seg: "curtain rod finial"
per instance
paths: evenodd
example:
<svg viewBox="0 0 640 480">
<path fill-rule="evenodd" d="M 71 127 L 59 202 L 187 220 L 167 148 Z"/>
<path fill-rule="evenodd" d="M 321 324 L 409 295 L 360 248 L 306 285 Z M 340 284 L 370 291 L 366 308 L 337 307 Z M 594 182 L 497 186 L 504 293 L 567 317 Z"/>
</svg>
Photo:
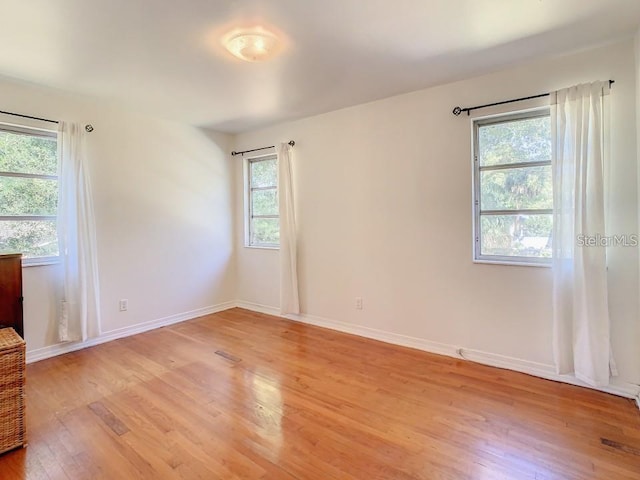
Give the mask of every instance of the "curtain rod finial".
<svg viewBox="0 0 640 480">
<path fill-rule="evenodd" d="M 462 111 L 461 107 L 457 106 L 452 110 L 452 112 L 455 116 L 459 116 Z"/>
<path fill-rule="evenodd" d="M 86 132 L 90 133 L 90 132 L 94 131 L 94 127 L 90 124 L 87 124 L 85 127 Z"/>
<path fill-rule="evenodd" d="M 292 146 L 291 147 L 295 146 L 295 141 L 292 140 L 288 142 L 288 145 Z"/>
</svg>

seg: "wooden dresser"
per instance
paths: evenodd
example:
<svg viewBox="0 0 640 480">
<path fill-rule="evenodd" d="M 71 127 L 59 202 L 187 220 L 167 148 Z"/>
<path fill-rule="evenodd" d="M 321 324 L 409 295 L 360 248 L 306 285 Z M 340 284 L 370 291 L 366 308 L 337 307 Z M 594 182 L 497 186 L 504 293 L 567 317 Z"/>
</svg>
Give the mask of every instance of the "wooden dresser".
<svg viewBox="0 0 640 480">
<path fill-rule="evenodd" d="M 23 318 L 22 273 L 21 254 L 0 254 L 0 328 L 11 327 L 24 339 Z"/>
</svg>

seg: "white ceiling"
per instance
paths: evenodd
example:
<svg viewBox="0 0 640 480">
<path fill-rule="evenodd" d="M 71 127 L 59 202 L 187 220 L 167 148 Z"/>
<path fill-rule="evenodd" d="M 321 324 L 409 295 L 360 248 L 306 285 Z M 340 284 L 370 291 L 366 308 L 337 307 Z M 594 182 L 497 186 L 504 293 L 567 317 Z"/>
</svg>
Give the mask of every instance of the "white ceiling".
<svg viewBox="0 0 640 480">
<path fill-rule="evenodd" d="M 83 94 L 89 94 L 139 110 L 222 131 L 235 132 L 345 107 L 478 74 L 530 59 L 579 49 L 631 34 L 640 22 L 640 0 L 105 0 L 2 0 L 0 22 L 0 74 Z M 245 63 L 233 57 L 219 45 L 219 38 L 232 27 L 260 24 L 281 34 L 287 44 L 279 57 L 267 63 Z"/>
</svg>

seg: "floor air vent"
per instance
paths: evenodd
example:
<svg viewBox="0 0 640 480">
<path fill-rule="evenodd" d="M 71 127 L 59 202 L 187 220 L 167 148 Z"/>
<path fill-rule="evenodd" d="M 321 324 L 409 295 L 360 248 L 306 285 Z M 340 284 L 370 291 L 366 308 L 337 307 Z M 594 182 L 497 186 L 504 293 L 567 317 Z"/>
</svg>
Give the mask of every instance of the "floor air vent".
<svg viewBox="0 0 640 480">
<path fill-rule="evenodd" d="M 236 363 L 241 361 L 241 359 L 224 351 L 219 350 L 214 353 L 232 362 Z"/>
</svg>

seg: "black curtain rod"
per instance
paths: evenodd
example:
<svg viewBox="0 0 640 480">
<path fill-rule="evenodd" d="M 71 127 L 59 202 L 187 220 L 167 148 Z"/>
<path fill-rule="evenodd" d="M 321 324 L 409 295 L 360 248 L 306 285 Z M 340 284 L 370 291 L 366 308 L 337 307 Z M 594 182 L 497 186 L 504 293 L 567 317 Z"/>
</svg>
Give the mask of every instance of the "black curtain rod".
<svg viewBox="0 0 640 480">
<path fill-rule="evenodd" d="M 246 153 L 248 153 L 263 150 L 271 148 L 275 148 L 275 146 L 268 146 L 264 147 L 259 148 L 242 151 L 232 151 L 231 154 L 233 156 L 239 155 L 243 155 Z M 288 146 L 289 145 L 293 147 L 295 145 L 295 141 L 292 140 L 288 142 Z"/>
<path fill-rule="evenodd" d="M 459 116 L 463 112 L 467 112 L 468 117 L 471 111 L 484 108 L 506 104 L 549 96 L 552 94 L 550 92 L 541 94 L 525 97 L 503 101 L 494 103 L 471 107 L 462 108 L 458 106 L 453 109 L 452 112 L 455 116 Z M 612 80 L 609 80 L 609 86 L 616 82 Z"/>
<path fill-rule="evenodd" d="M 18 117 L 41 121 L 58 124 L 60 122 L 59 121 L 43 118 L 32 116 L 15 113 L 11 112 L 3 111 L 0 110 L 0 113 Z"/>
</svg>

